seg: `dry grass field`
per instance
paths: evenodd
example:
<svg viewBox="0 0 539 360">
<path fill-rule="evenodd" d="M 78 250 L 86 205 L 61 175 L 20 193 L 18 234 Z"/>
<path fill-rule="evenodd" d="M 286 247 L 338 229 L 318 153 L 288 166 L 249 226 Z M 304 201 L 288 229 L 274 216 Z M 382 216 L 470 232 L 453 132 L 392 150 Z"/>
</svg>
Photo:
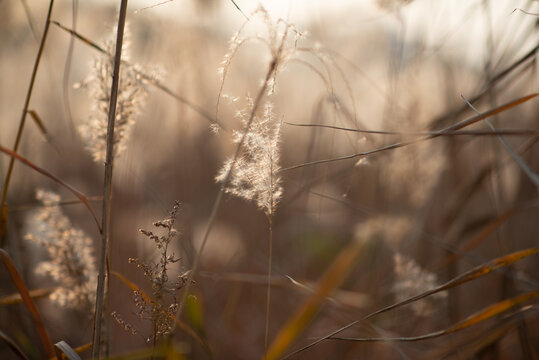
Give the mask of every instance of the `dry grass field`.
<svg viewBox="0 0 539 360">
<path fill-rule="evenodd" d="M 149 359 L 539 359 L 539 78 L 538 73 L 539 1 L 364 0 L 343 2 L 204 0 L 136 1 L 0 0 L 0 359 Z"/>
</svg>

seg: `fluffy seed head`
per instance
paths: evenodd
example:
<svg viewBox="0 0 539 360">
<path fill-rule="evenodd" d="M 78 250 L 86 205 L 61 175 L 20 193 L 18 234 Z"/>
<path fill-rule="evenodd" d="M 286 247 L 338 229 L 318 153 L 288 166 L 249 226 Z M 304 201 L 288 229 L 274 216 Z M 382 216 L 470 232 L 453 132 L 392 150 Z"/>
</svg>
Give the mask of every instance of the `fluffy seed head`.
<svg viewBox="0 0 539 360">
<path fill-rule="evenodd" d="M 408 298 L 432 289 L 438 286 L 437 276 L 433 273 L 421 268 L 413 259 L 410 259 L 398 252 L 394 254 L 395 271 L 396 279 L 392 289 L 398 301 L 402 301 Z M 445 300 L 447 296 L 447 292 L 440 292 L 415 302 L 410 305 L 413 312 L 418 316 L 426 317 L 433 313 L 437 302 Z"/>
<path fill-rule="evenodd" d="M 249 201 L 254 201 L 260 209 L 264 211 L 267 216 L 273 216 L 277 205 L 282 195 L 281 179 L 279 175 L 280 166 L 279 161 L 280 156 L 279 143 L 281 126 L 280 122 L 275 124 L 273 120 L 272 105 L 268 103 L 265 107 L 262 115 L 255 115 L 250 129 L 246 136 L 240 153 L 234 164 L 233 157 L 227 160 L 216 177 L 216 181 L 224 184 L 224 191 Z M 237 130 L 234 134 L 234 142 L 239 143 L 244 134 Z M 240 113 L 244 125 L 247 125 L 249 111 Z"/>
<path fill-rule="evenodd" d="M 57 194 L 39 189 L 36 196 L 44 206 L 34 214 L 30 220 L 32 231 L 26 235 L 26 239 L 36 242 L 47 250 L 49 260 L 39 263 L 36 269 L 36 273 L 48 276 L 58 283 L 58 287 L 50 296 L 51 300 L 61 306 L 70 308 L 83 309 L 90 309 L 95 301 L 96 279 L 97 274 L 94 255 L 92 248 L 93 244 L 91 239 L 81 230 L 73 227 L 70 221 L 63 213 L 59 205 L 60 198 Z"/>
<path fill-rule="evenodd" d="M 105 161 L 106 149 L 106 139 L 107 131 L 114 60 L 112 56 L 101 56 L 94 58 L 93 73 L 83 82 L 88 88 L 89 96 L 93 101 L 94 112 L 84 123 L 79 126 L 78 130 L 93 158 L 97 162 Z M 115 121 L 114 146 L 114 154 L 118 155 L 125 150 L 127 140 L 148 92 L 147 87 L 149 80 L 141 76 L 141 72 L 138 66 L 125 63 L 129 58 L 128 34 L 126 30 L 126 39 L 123 43 L 122 52 L 122 63 L 120 67 L 120 74 Z M 104 48 L 112 55 L 115 51 L 114 35 L 105 42 Z M 114 29 L 113 34 L 117 33 Z"/>
</svg>

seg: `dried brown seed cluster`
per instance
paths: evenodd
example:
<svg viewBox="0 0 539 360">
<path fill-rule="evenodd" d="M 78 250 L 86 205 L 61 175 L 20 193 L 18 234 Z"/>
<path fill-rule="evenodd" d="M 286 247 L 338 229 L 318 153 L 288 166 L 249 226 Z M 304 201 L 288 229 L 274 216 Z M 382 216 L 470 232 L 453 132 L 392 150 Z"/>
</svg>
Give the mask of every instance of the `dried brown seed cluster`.
<svg viewBox="0 0 539 360">
<path fill-rule="evenodd" d="M 173 208 L 168 217 L 162 220 L 154 222 L 153 225 L 158 229 L 164 230 L 164 234 L 159 234 L 146 230 L 139 230 L 139 232 L 152 241 L 160 252 L 159 262 L 154 262 L 142 261 L 136 258 L 129 258 L 129 263 L 135 264 L 143 273 L 150 283 L 152 288 L 152 293 L 150 297 L 141 290 L 135 290 L 133 293 L 133 300 L 137 309 L 137 316 L 141 319 L 150 320 L 153 326 L 152 335 L 147 339 L 156 341 L 163 336 L 168 335 L 174 327 L 174 320 L 178 305 L 176 293 L 183 288 L 187 280 L 189 272 L 185 272 L 179 275 L 175 281 L 171 281 L 168 274 L 169 270 L 169 265 L 180 261 L 180 259 L 169 253 L 168 247 L 177 234 L 177 232 L 173 227 L 181 205 L 176 201 Z M 120 325 L 127 329 L 132 329 L 126 326 L 125 321 L 117 321 Z"/>
</svg>

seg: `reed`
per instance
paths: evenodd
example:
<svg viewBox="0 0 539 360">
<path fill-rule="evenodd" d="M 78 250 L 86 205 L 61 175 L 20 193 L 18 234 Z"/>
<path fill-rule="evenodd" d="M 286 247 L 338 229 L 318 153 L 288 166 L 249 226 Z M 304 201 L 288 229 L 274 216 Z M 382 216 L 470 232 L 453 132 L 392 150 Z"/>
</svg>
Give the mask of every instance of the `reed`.
<svg viewBox="0 0 539 360">
<path fill-rule="evenodd" d="M 0 284 L 0 358 L 130 359 L 134 358 L 239 359 L 336 358 L 533 358 L 538 355 L 534 343 L 538 295 L 537 248 L 539 200 L 537 189 L 537 106 L 535 1 L 523 2 L 519 12 L 508 2 L 473 1 L 459 9 L 447 0 L 435 2 L 373 0 L 371 5 L 318 5 L 320 16 L 300 19 L 292 6 L 286 17 L 275 16 L 273 7 L 248 9 L 240 3 L 193 2 L 193 7 L 170 1 L 139 8 L 122 0 L 119 7 L 100 3 L 55 3 L 30 8 L 26 2 L 0 2 L 0 75 L 2 79 L 0 137 L 0 234 L 2 238 Z M 225 21 L 225 11 L 232 11 L 232 20 Z"/>
</svg>

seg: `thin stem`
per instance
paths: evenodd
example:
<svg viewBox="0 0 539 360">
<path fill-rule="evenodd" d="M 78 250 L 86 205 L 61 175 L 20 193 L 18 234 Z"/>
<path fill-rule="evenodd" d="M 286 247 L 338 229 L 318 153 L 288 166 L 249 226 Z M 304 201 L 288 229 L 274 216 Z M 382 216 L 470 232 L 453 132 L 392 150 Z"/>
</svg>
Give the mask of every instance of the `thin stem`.
<svg viewBox="0 0 539 360">
<path fill-rule="evenodd" d="M 264 345 L 265 353 L 267 353 L 268 342 L 269 332 L 269 320 L 270 312 L 271 290 L 272 263 L 273 234 L 272 215 L 268 216 L 269 226 L 269 241 L 268 245 L 269 249 L 268 260 L 267 283 L 267 292 L 266 307 L 265 330 L 265 334 Z"/>
<path fill-rule="evenodd" d="M 281 169 L 281 171 L 287 171 L 309 166 L 332 162 L 352 159 L 360 157 L 366 157 L 378 153 L 403 147 L 414 144 L 419 142 L 436 138 L 449 131 L 456 131 L 475 123 L 494 115 L 502 112 L 538 96 L 539 96 L 539 93 L 534 93 L 529 95 L 522 97 L 470 118 L 451 125 L 441 130 L 435 132 L 429 135 L 422 136 L 415 139 L 395 143 L 371 150 L 334 158 L 318 160 L 296 165 Z"/>
<path fill-rule="evenodd" d="M 64 109 L 69 122 L 72 135 L 74 134 L 73 118 L 72 115 L 69 96 L 69 91 L 70 75 L 74 50 L 75 41 L 75 37 L 71 35 L 69 42 L 64 69 L 63 81 L 62 88 L 64 105 Z M 72 28 L 76 30 L 78 10 L 78 0 L 72 0 Z"/>
<path fill-rule="evenodd" d="M 518 154 L 507 142 L 503 136 L 498 134 L 497 136 L 500 141 L 504 146 L 509 154 L 534 184 L 539 189 L 539 177 L 527 164 Z M 480 114 L 480 113 L 462 94 L 461 96 L 468 106 L 477 113 Z M 488 119 L 484 119 L 484 121 L 491 129 L 494 134 L 497 130 Z"/>
<path fill-rule="evenodd" d="M 92 356 L 94 359 L 100 357 L 100 350 L 102 318 L 105 284 L 105 268 L 107 256 L 107 250 L 110 239 L 110 212 L 112 197 L 112 182 L 114 135 L 114 130 L 120 70 L 121 56 L 125 24 L 127 6 L 128 0 L 122 0 L 121 3 L 118 24 L 115 55 L 114 60 L 114 68 L 112 81 L 110 103 L 109 107 L 107 135 L 106 141 L 107 143 L 105 164 L 104 187 L 102 221 L 101 243 L 99 259 L 99 270 L 96 294 L 96 308 L 95 312 Z"/>
<path fill-rule="evenodd" d="M 193 279 L 198 269 L 200 263 L 201 255 L 204 249 L 215 221 L 222 199 L 224 191 L 229 183 L 238 160 L 242 149 L 255 117 L 258 109 L 266 92 L 271 79 L 276 74 L 283 51 L 288 31 L 284 31 L 280 45 L 272 59 L 264 81 L 253 103 L 250 115 L 241 138 L 236 149 L 230 168 L 224 180 L 214 203 L 210 217 L 204 235 L 203 239 L 198 252 L 195 257 L 191 271 L 187 280 L 187 283 L 183 291 L 182 299 L 178 307 L 172 329 L 169 336 L 168 341 L 170 343 L 177 323 L 179 322 Z"/>
<path fill-rule="evenodd" d="M 468 100 L 472 103 L 475 103 L 481 99 L 487 94 L 489 89 L 493 88 L 497 83 L 501 81 L 518 68 L 529 61 L 534 62 L 536 52 L 539 51 L 539 43 L 537 45 L 516 61 L 505 69 L 490 79 L 485 85 L 483 90 L 478 94 L 470 99 Z M 457 109 L 449 112 L 438 117 L 432 121 L 433 129 L 442 126 L 447 122 L 454 118 L 456 118 L 465 112 L 468 108 L 468 104 L 464 104 Z"/>
<path fill-rule="evenodd" d="M 39 42 L 39 37 L 37 32 L 34 26 L 34 21 L 32 18 L 29 6 L 28 5 L 26 0 L 21 0 L 21 3 L 23 7 L 28 23 L 29 26 L 36 41 L 37 42 Z"/>
<path fill-rule="evenodd" d="M 269 214 L 267 214 L 269 226 L 268 260 L 267 283 L 266 315 L 265 320 L 265 326 L 264 349 L 264 354 L 267 354 L 268 347 L 269 327 L 270 312 L 271 294 L 271 286 L 273 247 L 273 217 L 275 209 L 274 194 L 275 189 L 274 176 L 273 178 L 274 171 L 273 167 L 274 163 L 272 157 L 272 161 L 270 161 L 270 188 L 271 192 L 270 197 L 270 201 Z M 273 154 L 273 153 L 270 149 L 270 153 Z"/>
<path fill-rule="evenodd" d="M 415 136 L 430 136 L 434 135 L 441 136 L 494 136 L 498 135 L 515 136 L 535 136 L 539 135 L 539 130 L 529 129 L 496 129 L 496 131 L 488 130 L 469 130 L 441 131 L 397 131 L 375 130 L 360 129 L 343 127 L 323 124 L 307 124 L 284 122 L 286 124 L 291 126 L 323 128 L 351 132 L 372 134 L 379 135 Z"/>
<path fill-rule="evenodd" d="M 44 29 L 39 48 L 38 53 L 35 60 L 30 82 L 22 112 L 16 137 L 15 143 L 13 147 L 13 152 L 17 153 L 20 144 L 31 97 L 33 90 L 38 69 L 43 52 L 49 29 L 54 0 L 50 0 L 49 6 Z M 0 201 L 0 214 L 2 214 L 6 205 L 7 194 L 13 170 L 15 158 L 12 156 L 9 163 Z M 1 240 L 0 243 L 1 247 L 5 247 L 6 229 L 6 224 L 7 220 L 4 216 L 0 216 L 0 236 Z"/>
<path fill-rule="evenodd" d="M 177 324 L 180 319 L 193 279 L 199 267 L 201 255 L 205 247 L 218 212 L 223 196 L 224 190 L 230 181 L 233 171 L 242 149 L 246 136 L 249 132 L 256 113 L 261 103 L 263 97 L 266 92 L 270 80 L 274 72 L 276 71 L 279 57 L 282 51 L 279 51 L 276 57 L 273 58 L 267 73 L 262 87 L 259 91 L 253 105 L 253 107 L 242 137 L 235 152 L 231 166 L 218 194 L 214 203 L 207 227 L 206 228 L 203 239 L 197 254 L 195 257 L 191 271 L 184 290 L 181 301 L 178 308 L 173 326 L 174 327 L 170 334 L 171 337 Z"/>
</svg>

